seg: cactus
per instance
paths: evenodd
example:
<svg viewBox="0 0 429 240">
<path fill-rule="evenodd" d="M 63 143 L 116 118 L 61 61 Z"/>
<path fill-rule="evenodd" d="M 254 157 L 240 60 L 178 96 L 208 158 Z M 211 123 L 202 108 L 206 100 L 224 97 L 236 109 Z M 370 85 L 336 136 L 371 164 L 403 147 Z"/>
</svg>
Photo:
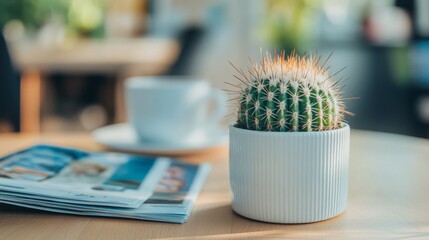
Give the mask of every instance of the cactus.
<svg viewBox="0 0 429 240">
<path fill-rule="evenodd" d="M 299 56 L 293 52 L 286 58 L 283 50 L 279 55 L 275 54 L 273 59 L 269 53 L 261 54 L 261 63 L 255 64 L 251 61 L 252 65 L 247 76 L 242 70 L 233 67 L 239 72 L 241 77 L 234 76 L 240 81 L 239 85 L 233 85 L 239 88 L 239 96 L 232 99 L 236 101 L 237 111 L 237 127 L 251 130 L 284 132 L 293 131 L 321 131 L 339 128 L 344 120 L 344 115 L 350 113 L 345 110 L 343 100 L 340 95 L 339 82 L 334 80 L 335 75 L 328 75 L 328 69 L 325 65 L 330 56 L 319 66 L 321 57 L 317 56 Z"/>
</svg>

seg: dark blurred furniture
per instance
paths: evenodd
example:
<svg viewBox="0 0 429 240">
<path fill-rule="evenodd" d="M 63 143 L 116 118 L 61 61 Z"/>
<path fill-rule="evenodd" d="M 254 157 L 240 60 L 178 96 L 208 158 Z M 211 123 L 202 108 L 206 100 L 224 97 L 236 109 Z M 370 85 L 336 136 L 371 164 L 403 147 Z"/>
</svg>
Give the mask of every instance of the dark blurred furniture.
<svg viewBox="0 0 429 240">
<path fill-rule="evenodd" d="M 411 70 L 412 70 L 412 86 L 413 106 L 414 104 L 413 110 L 415 122 L 414 123 L 418 130 L 415 136 L 429 138 L 429 67 L 429 41 L 420 40 L 422 41 L 415 41 L 413 45 L 410 50 L 410 53 L 412 66 Z"/>
<path fill-rule="evenodd" d="M 8 121 L 11 125 L 13 131 L 20 131 L 20 77 L 13 65 L 6 42 L 4 36 L 0 31 L 0 98 L 0 119 Z"/>
<path fill-rule="evenodd" d="M 180 52 L 175 62 L 166 73 L 168 75 L 191 75 L 191 70 L 192 62 L 202 42 L 205 35 L 205 30 L 201 27 L 194 26 L 194 27 L 185 28 L 184 30 L 180 32 L 177 39 L 180 45 Z"/>
<path fill-rule="evenodd" d="M 408 12 L 412 21 L 412 37 L 408 47 L 410 56 L 411 84 L 412 107 L 413 125 L 415 129 L 414 135 L 420 137 L 429 138 L 429 118 L 428 114 L 429 102 L 429 34 L 427 13 L 429 9 L 429 5 L 427 0 L 396 0 L 395 5 L 401 8 Z"/>
<path fill-rule="evenodd" d="M 398 82 L 397 77 L 394 71 L 395 66 L 392 63 L 392 55 L 397 49 L 393 47 L 375 46 L 370 45 L 365 47 L 362 51 L 366 53 L 367 59 L 367 71 L 366 76 L 369 78 L 361 82 L 365 81 L 364 90 L 358 95 L 360 99 L 356 100 L 359 107 L 355 110 L 356 116 L 349 118 L 351 123 L 354 128 L 360 129 L 395 133 L 415 136 L 418 131 L 414 125 L 412 101 L 409 81 L 402 83 Z"/>
</svg>

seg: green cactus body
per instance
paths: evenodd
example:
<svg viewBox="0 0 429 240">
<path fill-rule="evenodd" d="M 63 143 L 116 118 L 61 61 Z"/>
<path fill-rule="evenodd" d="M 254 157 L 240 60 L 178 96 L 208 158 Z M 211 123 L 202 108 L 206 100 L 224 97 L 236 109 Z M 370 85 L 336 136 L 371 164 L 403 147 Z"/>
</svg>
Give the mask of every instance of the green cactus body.
<svg viewBox="0 0 429 240">
<path fill-rule="evenodd" d="M 329 130 L 339 128 L 343 118 L 344 109 L 339 92 L 330 76 L 326 75 L 326 69 L 317 65 L 316 57 L 310 58 L 300 57 L 293 54 L 286 59 L 283 52 L 273 59 L 268 55 L 263 59 L 261 64 L 255 65 L 251 74 L 252 78 L 248 78 L 240 92 L 241 96 L 239 101 L 237 126 L 247 129 L 262 131 L 277 131 L 281 132 L 296 131 L 304 131 L 308 132 Z"/>
</svg>

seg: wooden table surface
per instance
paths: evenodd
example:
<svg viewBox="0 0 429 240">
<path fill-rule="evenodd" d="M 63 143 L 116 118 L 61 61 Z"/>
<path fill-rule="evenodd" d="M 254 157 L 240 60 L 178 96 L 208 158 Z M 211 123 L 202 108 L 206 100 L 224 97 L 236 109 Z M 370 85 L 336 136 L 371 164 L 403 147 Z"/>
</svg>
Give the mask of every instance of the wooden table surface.
<svg viewBox="0 0 429 240">
<path fill-rule="evenodd" d="M 296 239 L 342 239 L 346 238 L 359 239 L 429 239 L 429 140 L 420 139 L 396 135 L 361 131 L 352 131 L 351 147 L 349 204 L 345 213 L 332 219 L 313 224 L 289 225 L 263 223 L 244 218 L 231 211 L 228 169 L 228 151 L 226 146 L 210 150 L 191 157 L 186 157 L 187 161 L 208 161 L 213 165 L 213 169 L 203 189 L 188 223 L 182 224 L 172 224 L 140 221 L 134 220 L 87 217 L 49 213 L 4 205 L 0 205 L 0 239 L 104 239 L 164 239 L 168 238 L 181 239 L 196 239 L 211 238 L 215 239 L 282 238 L 288 237 Z M 103 148 L 92 141 L 89 134 L 52 134 L 48 135 L 0 135 L 0 155 L 40 142 L 55 144 L 91 150 L 103 150 Z"/>
</svg>

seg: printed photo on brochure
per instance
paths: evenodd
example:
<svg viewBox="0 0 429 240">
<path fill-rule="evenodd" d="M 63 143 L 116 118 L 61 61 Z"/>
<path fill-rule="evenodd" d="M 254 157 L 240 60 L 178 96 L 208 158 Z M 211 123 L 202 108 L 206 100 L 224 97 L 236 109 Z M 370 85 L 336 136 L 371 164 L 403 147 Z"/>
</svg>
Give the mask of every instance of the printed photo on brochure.
<svg viewBox="0 0 429 240">
<path fill-rule="evenodd" d="M 169 160 L 151 157 L 145 157 L 112 153 L 89 153 L 79 150 L 55 147 L 44 145 L 38 145 L 22 151 L 12 154 L 0 159 L 0 190 L 3 184 L 8 185 L 13 185 L 26 188 L 21 192 L 32 191 L 28 193 L 38 193 L 42 195 L 53 190 L 66 195 L 60 195 L 66 197 L 75 193 L 79 193 L 86 198 L 91 198 L 91 196 L 106 196 L 113 197 L 115 196 L 126 199 L 128 195 L 134 199 L 137 196 L 145 196 L 146 200 L 152 193 L 162 174 L 169 165 Z"/>
</svg>

